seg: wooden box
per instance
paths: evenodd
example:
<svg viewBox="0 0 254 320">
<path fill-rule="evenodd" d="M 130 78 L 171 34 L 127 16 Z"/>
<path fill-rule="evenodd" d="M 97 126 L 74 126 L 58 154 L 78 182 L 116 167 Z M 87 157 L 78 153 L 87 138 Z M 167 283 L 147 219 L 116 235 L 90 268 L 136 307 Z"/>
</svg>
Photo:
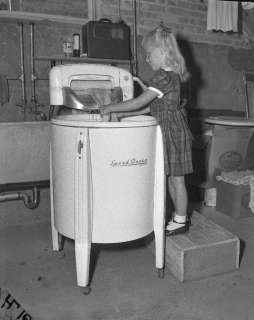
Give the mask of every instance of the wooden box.
<svg viewBox="0 0 254 320">
<path fill-rule="evenodd" d="M 254 218 L 254 214 L 248 206 L 250 199 L 250 185 L 235 185 L 222 181 L 217 181 L 216 210 L 229 216 L 235 218 L 241 218 L 253 216 Z"/>
<path fill-rule="evenodd" d="M 240 240 L 234 235 L 222 227 L 216 224 L 209 219 L 196 212 L 192 216 L 192 224 L 188 233 L 169 237 L 166 238 L 166 248 L 165 252 L 166 265 L 177 279 L 181 281 L 198 279 L 232 271 L 239 267 L 239 262 Z"/>
</svg>

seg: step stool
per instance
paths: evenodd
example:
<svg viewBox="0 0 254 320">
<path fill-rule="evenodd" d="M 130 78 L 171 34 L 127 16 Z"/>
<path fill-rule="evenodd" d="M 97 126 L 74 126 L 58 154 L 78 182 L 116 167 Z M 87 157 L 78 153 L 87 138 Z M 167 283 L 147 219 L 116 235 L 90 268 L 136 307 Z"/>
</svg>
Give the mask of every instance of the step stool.
<svg viewBox="0 0 254 320">
<path fill-rule="evenodd" d="M 233 271 L 239 268 L 239 264 L 240 242 L 239 238 L 207 218 L 195 211 L 191 218 L 191 225 L 188 233 L 174 236 L 166 237 L 165 262 L 167 267 L 177 279 L 181 281 L 192 280 L 209 277 L 215 275 Z M 149 245 L 150 249 L 153 246 Z"/>
</svg>

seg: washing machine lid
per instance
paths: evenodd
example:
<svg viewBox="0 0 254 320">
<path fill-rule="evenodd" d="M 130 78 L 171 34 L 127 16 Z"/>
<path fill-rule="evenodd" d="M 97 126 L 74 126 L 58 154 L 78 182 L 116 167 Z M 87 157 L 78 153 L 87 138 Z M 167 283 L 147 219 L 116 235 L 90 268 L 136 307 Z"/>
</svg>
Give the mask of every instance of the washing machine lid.
<svg viewBox="0 0 254 320">
<path fill-rule="evenodd" d="M 141 127 L 154 126 L 159 125 L 157 121 L 154 117 L 150 116 L 145 116 L 145 115 L 129 117 L 124 118 L 119 122 L 106 122 L 102 120 L 99 114 L 73 114 L 71 115 L 65 115 L 56 117 L 51 120 L 51 124 L 55 125 L 73 127 L 97 128 L 118 128 Z"/>
</svg>

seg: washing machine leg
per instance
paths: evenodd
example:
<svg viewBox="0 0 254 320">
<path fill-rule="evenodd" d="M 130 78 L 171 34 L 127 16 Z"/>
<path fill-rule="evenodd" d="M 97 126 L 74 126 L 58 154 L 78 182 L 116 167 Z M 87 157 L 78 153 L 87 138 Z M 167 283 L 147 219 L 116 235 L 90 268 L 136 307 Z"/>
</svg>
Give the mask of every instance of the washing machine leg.
<svg viewBox="0 0 254 320">
<path fill-rule="evenodd" d="M 154 192 L 154 213 L 153 218 L 155 241 L 155 247 L 156 265 L 157 271 L 159 278 L 164 278 L 164 271 L 165 249 L 165 188 L 166 182 L 164 173 L 163 148 L 163 142 L 162 133 L 160 128 L 158 125 L 157 130 L 156 153 L 155 181 Z"/>
<path fill-rule="evenodd" d="M 52 157 L 51 144 L 50 146 L 50 195 L 51 217 L 51 224 L 52 242 L 53 250 L 56 251 L 58 251 L 62 249 L 62 242 L 61 235 L 60 235 L 55 227 L 54 218 L 55 211 L 54 210 L 54 201 L 53 182 L 53 178 L 52 161 Z"/>
<path fill-rule="evenodd" d="M 155 246 L 155 254 L 156 260 L 155 262 L 159 278 L 163 278 L 164 274 L 165 256 L 165 225 L 164 212 L 163 208 L 161 208 L 155 213 L 154 218 L 154 226 Z"/>
<path fill-rule="evenodd" d="M 156 262 L 156 266 L 159 278 L 163 278 L 164 276 L 164 249 L 165 245 L 164 240 L 164 233 L 162 230 L 158 235 L 155 229 L 155 248 Z"/>
<path fill-rule="evenodd" d="M 51 225 L 52 237 L 53 250 L 56 251 L 58 251 L 62 249 L 61 246 L 61 241 L 59 241 L 60 239 L 58 238 L 62 236 L 58 233 L 58 232 L 54 226 L 55 225 Z"/>
<path fill-rule="evenodd" d="M 164 207 L 159 205 L 157 202 L 157 207 L 155 207 L 154 218 L 154 226 L 155 246 L 156 268 L 159 270 L 164 270 L 165 250 L 165 224 L 164 211 Z M 158 274 L 161 279 L 162 271 L 158 271 Z"/>
<path fill-rule="evenodd" d="M 89 243 L 79 243 L 75 240 L 75 254 L 76 262 L 77 282 L 78 286 L 83 287 L 81 291 L 85 294 L 89 293 L 91 289 L 89 286 L 89 274 L 90 258 L 91 244 Z"/>
<path fill-rule="evenodd" d="M 164 278 L 164 269 L 166 268 L 157 268 L 157 272 L 158 276 L 160 279 Z"/>
</svg>

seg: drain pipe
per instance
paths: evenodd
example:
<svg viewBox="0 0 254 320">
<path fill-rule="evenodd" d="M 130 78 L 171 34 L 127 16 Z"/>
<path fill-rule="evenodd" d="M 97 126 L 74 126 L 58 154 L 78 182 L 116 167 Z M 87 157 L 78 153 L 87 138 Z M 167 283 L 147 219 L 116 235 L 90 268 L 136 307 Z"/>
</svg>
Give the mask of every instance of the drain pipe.
<svg viewBox="0 0 254 320">
<path fill-rule="evenodd" d="M 17 200 L 23 200 L 25 206 L 29 209 L 35 209 L 39 206 L 40 200 L 40 190 L 35 186 L 32 191 L 32 196 L 31 196 L 28 194 L 23 192 L 19 192 L 6 194 L 0 195 L 0 202 L 10 201 Z"/>
<path fill-rule="evenodd" d="M 49 188 L 50 186 L 50 181 L 48 180 L 42 180 L 40 181 L 31 181 L 14 183 L 0 184 L 0 202 L 10 201 L 15 200 L 23 200 L 25 206 L 29 209 L 35 209 L 39 206 L 40 200 L 40 189 L 45 188 Z M 32 190 L 32 195 L 30 195 L 25 192 L 22 191 L 24 190 Z M 19 190 L 18 192 L 16 191 Z"/>
</svg>

